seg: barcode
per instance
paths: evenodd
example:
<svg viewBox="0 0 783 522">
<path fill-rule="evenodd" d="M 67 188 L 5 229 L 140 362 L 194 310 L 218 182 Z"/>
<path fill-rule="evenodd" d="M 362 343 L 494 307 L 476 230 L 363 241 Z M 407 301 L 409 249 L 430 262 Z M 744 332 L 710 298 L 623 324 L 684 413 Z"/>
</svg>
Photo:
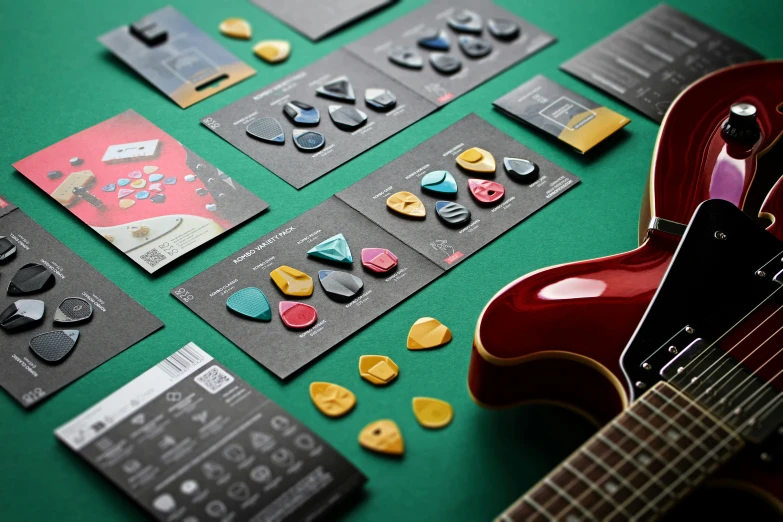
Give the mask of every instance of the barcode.
<svg viewBox="0 0 783 522">
<path fill-rule="evenodd" d="M 159 250 L 153 248 L 153 249 L 146 253 L 140 256 L 142 260 L 144 260 L 149 266 L 153 267 L 166 259 L 166 257 L 162 254 L 161 254 Z"/>
<path fill-rule="evenodd" d="M 160 362 L 157 366 L 159 368 L 172 378 L 176 378 L 191 368 L 197 365 L 203 360 L 203 356 L 199 353 L 186 345 L 182 348 L 167 358 Z"/>
</svg>

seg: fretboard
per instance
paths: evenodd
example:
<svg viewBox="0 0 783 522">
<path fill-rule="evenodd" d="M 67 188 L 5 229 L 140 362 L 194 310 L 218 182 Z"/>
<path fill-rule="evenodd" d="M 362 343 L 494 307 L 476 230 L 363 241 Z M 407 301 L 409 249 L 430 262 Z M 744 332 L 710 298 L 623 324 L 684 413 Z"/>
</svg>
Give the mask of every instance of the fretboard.
<svg viewBox="0 0 783 522">
<path fill-rule="evenodd" d="M 602 521 L 656 520 L 740 449 L 743 440 L 728 427 L 671 386 L 662 382 L 655 385 L 501 515 L 497 520 L 504 522 L 563 521 L 567 522 Z"/>
</svg>

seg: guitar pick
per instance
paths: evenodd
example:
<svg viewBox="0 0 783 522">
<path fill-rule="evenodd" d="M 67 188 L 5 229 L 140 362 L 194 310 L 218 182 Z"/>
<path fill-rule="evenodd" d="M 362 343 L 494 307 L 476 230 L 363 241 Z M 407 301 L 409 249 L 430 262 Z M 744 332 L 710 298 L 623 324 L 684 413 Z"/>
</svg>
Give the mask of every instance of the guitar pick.
<svg viewBox="0 0 783 522">
<path fill-rule="evenodd" d="M 121 199 L 129 195 L 134 193 L 136 191 L 133 189 L 120 189 L 118 192 L 118 199 Z"/>
<path fill-rule="evenodd" d="M 290 101 L 284 105 L 283 110 L 284 114 L 290 119 L 292 123 L 303 125 L 317 125 L 320 121 L 320 114 L 318 110 L 312 106 L 300 101 Z"/>
<path fill-rule="evenodd" d="M 175 185 L 177 181 L 177 178 L 175 177 L 166 177 L 165 179 L 164 177 L 163 184 L 166 185 Z"/>
<path fill-rule="evenodd" d="M 150 199 L 151 202 L 156 203 L 158 204 L 163 203 L 166 201 L 166 196 L 162 194 L 155 194 L 157 195 L 153 195 Z"/>
<path fill-rule="evenodd" d="M 217 210 L 217 206 L 213 203 L 209 203 L 205 205 L 206 210 L 210 212 L 214 212 Z"/>
<path fill-rule="evenodd" d="M 346 272 L 340 271 L 335 271 L 323 270 L 319 272 L 319 280 L 321 285 L 327 296 L 336 301 L 341 302 L 350 301 L 363 290 L 363 281 L 358 277 Z"/>
<path fill-rule="evenodd" d="M 104 192 L 113 192 L 116 190 L 117 186 L 118 185 L 112 184 L 108 184 L 104 186 L 103 186 L 101 190 Z"/>
<path fill-rule="evenodd" d="M 131 199 L 122 199 L 119 203 L 120 208 L 123 209 L 128 209 L 134 205 L 135 205 L 136 201 Z"/>
<path fill-rule="evenodd" d="M 227 300 L 226 304 L 228 309 L 244 317 L 261 321 L 271 321 L 272 315 L 270 304 L 265 295 L 260 289 L 253 287 L 249 287 L 240 290 L 231 295 Z"/>
<path fill-rule="evenodd" d="M 375 385 L 386 385 L 395 379 L 399 373 L 399 368 L 389 357 L 377 355 L 364 355 L 360 357 L 359 366 L 360 376 Z"/>
<path fill-rule="evenodd" d="M 138 170 L 137 170 L 130 172 L 127 176 L 132 179 L 140 179 L 142 176 L 142 172 Z"/>
<path fill-rule="evenodd" d="M 142 169 L 145 174 L 151 174 L 157 172 L 158 168 L 157 166 L 144 166 L 143 169 Z"/>
<path fill-rule="evenodd" d="M 315 131 L 295 129 L 292 132 L 293 140 L 296 146 L 300 151 L 307 152 L 320 149 L 325 143 L 325 137 L 320 133 Z"/>
<path fill-rule="evenodd" d="M 222 34 L 229 37 L 239 39 L 250 39 L 252 35 L 251 25 L 246 20 L 239 18 L 228 18 L 221 22 L 219 26 L 219 29 Z"/>
<path fill-rule="evenodd" d="M 386 419 L 373 422 L 369 424 L 360 432 L 358 440 L 361 446 L 369 450 L 380 453 L 397 456 L 404 454 L 404 441 L 398 426 L 391 420 Z"/>
<path fill-rule="evenodd" d="M 415 418 L 424 427 L 432 429 L 438 429 L 446 426 L 453 420 L 453 407 L 448 403 L 439 399 L 424 397 L 414 397 L 412 401 L 412 406 Z"/>
<path fill-rule="evenodd" d="M 164 177 L 164 175 L 160 174 L 153 174 L 149 176 L 149 182 L 152 183 L 161 181 Z"/>
<path fill-rule="evenodd" d="M 136 197 L 137 200 L 145 200 L 149 198 L 150 194 L 150 192 L 146 191 L 140 191 L 142 192 L 138 192 L 135 197 Z"/>
<path fill-rule="evenodd" d="M 3 261 L 12 257 L 16 254 L 17 248 L 8 238 L 4 236 L 0 236 L 0 261 Z"/>
<path fill-rule="evenodd" d="M 352 131 L 364 125 L 367 120 L 367 114 L 351 106 L 330 105 L 328 108 L 330 116 L 333 122 L 339 129 L 347 131 Z"/>
<path fill-rule="evenodd" d="M 279 313 L 283 322 L 288 328 L 295 329 L 304 329 L 313 325 L 317 320 L 317 312 L 314 307 L 303 303 L 290 301 L 281 301 L 279 304 Z"/>
<path fill-rule="evenodd" d="M 47 175 L 48 179 L 52 180 L 56 180 L 62 177 L 63 173 L 60 171 L 51 171 L 47 173 Z"/>
<path fill-rule="evenodd" d="M 423 69 L 424 61 L 421 55 L 414 48 L 403 46 L 394 46 L 388 52 L 388 57 L 389 61 L 404 68 L 415 69 Z"/>
<path fill-rule="evenodd" d="M 63 300 L 55 313 L 53 320 L 55 324 L 73 324 L 86 322 L 92 317 L 93 309 L 90 303 L 82 298 L 74 297 L 70 297 Z"/>
<path fill-rule="evenodd" d="M 161 183 L 151 183 L 148 188 L 149 191 L 162 192 L 164 189 Z"/>
<path fill-rule="evenodd" d="M 391 195 L 387 200 L 387 207 L 396 212 L 402 215 L 417 218 L 424 218 L 426 214 L 426 208 L 420 199 L 410 192 L 402 191 Z"/>
<path fill-rule="evenodd" d="M 8 331 L 17 330 L 39 321 L 43 318 L 45 311 L 45 305 L 43 301 L 37 300 L 18 300 L 7 307 L 0 315 L 0 327 Z"/>
<path fill-rule="evenodd" d="M 75 345 L 79 337 L 79 330 L 59 330 L 44 333 L 36 336 L 31 339 L 29 343 L 30 349 L 39 357 L 45 361 L 51 363 L 55 363 L 60 361 L 69 354 Z"/>
<path fill-rule="evenodd" d="M 338 385 L 326 382 L 312 382 L 310 385 L 310 396 L 317 409 L 327 416 L 334 418 L 341 417 L 350 411 L 356 405 L 356 397 L 350 390 Z"/>
<path fill-rule="evenodd" d="M 429 317 L 424 317 L 419 319 L 414 323 L 409 332 L 407 342 L 407 348 L 410 350 L 418 350 L 436 348 L 444 345 L 452 340 L 451 330 L 436 319 Z"/>
<path fill-rule="evenodd" d="M 127 227 L 128 232 L 130 233 L 132 237 L 139 238 L 148 236 L 150 232 L 150 228 L 144 225 L 140 225 L 132 225 Z"/>
<path fill-rule="evenodd" d="M 485 173 L 493 173 L 497 170 L 495 160 L 491 153 L 483 149 L 477 147 L 473 147 L 462 152 L 456 159 L 457 164 L 462 168 L 470 172 Z"/>
<path fill-rule="evenodd" d="M 204 187 L 200 187 L 196 189 L 196 193 L 198 196 L 203 197 L 210 193 Z"/>
<path fill-rule="evenodd" d="M 185 175 L 183 179 L 187 182 L 193 182 L 196 180 L 196 176 L 192 174 L 187 174 L 189 175 Z"/>
<path fill-rule="evenodd" d="M 500 40 L 509 41 L 518 37 L 520 33 L 519 25 L 512 21 L 506 19 L 490 18 L 487 23 L 488 30 L 494 37 Z"/>
<path fill-rule="evenodd" d="M 269 63 L 279 63 L 284 61 L 290 56 L 291 46 L 289 42 L 284 40 L 263 40 L 254 45 L 253 52 L 260 58 Z"/>
<path fill-rule="evenodd" d="M 493 49 L 491 42 L 477 37 L 467 35 L 463 35 L 458 38 L 459 45 L 464 54 L 469 57 L 475 59 L 489 55 Z"/>
<path fill-rule="evenodd" d="M 390 110 L 396 106 L 397 98 L 391 91 L 379 88 L 369 88 L 365 90 L 365 104 L 374 110 L 383 112 Z"/>
<path fill-rule="evenodd" d="M 438 201 L 436 204 L 436 213 L 441 220 L 447 225 L 457 227 L 463 226 L 469 223 L 471 219 L 471 213 L 466 207 L 456 202 Z"/>
<path fill-rule="evenodd" d="M 35 263 L 29 263 L 19 269 L 10 282 L 7 291 L 7 295 L 24 295 L 42 292 L 51 289 L 55 284 L 55 275 L 45 267 Z"/>
<path fill-rule="evenodd" d="M 126 178 L 120 178 L 119 180 L 118 178 L 117 184 L 119 187 L 123 187 L 129 184 L 131 180 Z"/>
<path fill-rule="evenodd" d="M 140 189 L 145 187 L 147 183 L 144 179 L 138 179 L 136 180 L 135 180 L 130 183 L 130 187 L 136 189 Z"/>
<path fill-rule="evenodd" d="M 434 171 L 427 174 L 421 179 L 421 187 L 426 191 L 437 194 L 456 194 L 458 189 L 457 184 L 453 176 L 450 172 L 443 170 L 438 171 Z"/>
<path fill-rule="evenodd" d="M 538 165 L 525 159 L 511 158 L 506 157 L 503 161 L 505 170 L 510 178 L 515 181 L 527 184 L 536 180 L 539 176 L 539 169 Z"/>
<path fill-rule="evenodd" d="M 329 98 L 337 100 L 355 101 L 355 95 L 354 90 L 347 76 L 340 76 L 316 89 L 316 94 Z"/>
<path fill-rule="evenodd" d="M 396 267 L 398 263 L 398 257 L 388 250 L 381 248 L 364 248 L 361 252 L 362 265 L 366 268 L 376 273 L 385 273 L 390 271 Z"/>
<path fill-rule="evenodd" d="M 480 16 L 474 12 L 466 9 L 463 9 L 447 19 L 447 24 L 454 30 L 458 32 L 473 33 L 481 33 L 482 29 L 482 20 Z"/>
<path fill-rule="evenodd" d="M 307 254 L 320 258 L 332 261 L 349 264 L 353 262 L 351 252 L 348 244 L 343 234 L 340 233 L 327 239 L 310 249 Z"/>
<path fill-rule="evenodd" d="M 268 143 L 283 144 L 285 140 L 285 135 L 282 127 L 276 119 L 269 117 L 264 117 L 250 123 L 246 128 L 246 132 L 252 136 Z"/>
<path fill-rule="evenodd" d="M 504 197 L 505 190 L 502 184 L 490 180 L 474 179 L 468 179 L 468 185 L 471 193 L 478 202 L 487 204 L 496 202 Z"/>
<path fill-rule="evenodd" d="M 452 75 L 460 70 L 462 62 L 457 58 L 451 55 L 439 53 L 431 53 L 429 59 L 431 66 L 439 73 L 445 75 Z"/>
<path fill-rule="evenodd" d="M 450 41 L 447 33 L 443 30 L 431 29 L 418 39 L 418 45 L 426 49 L 440 51 L 448 51 L 450 47 Z"/>
<path fill-rule="evenodd" d="M 74 158 L 70 158 L 69 163 L 73 166 L 79 166 L 83 164 L 84 162 L 83 158 L 77 157 L 72 157 Z"/>
<path fill-rule="evenodd" d="M 291 267 L 284 265 L 273 270 L 270 274 L 273 281 L 283 294 L 291 296 L 308 296 L 312 295 L 314 286 L 312 278 L 305 273 Z"/>
</svg>

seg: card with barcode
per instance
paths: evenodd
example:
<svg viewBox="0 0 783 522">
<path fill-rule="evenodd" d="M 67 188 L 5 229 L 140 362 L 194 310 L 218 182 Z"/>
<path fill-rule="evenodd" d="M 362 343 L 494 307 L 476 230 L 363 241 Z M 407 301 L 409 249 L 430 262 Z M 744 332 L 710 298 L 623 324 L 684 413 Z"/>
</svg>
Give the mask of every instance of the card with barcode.
<svg viewBox="0 0 783 522">
<path fill-rule="evenodd" d="M 318 519 L 365 483 L 366 477 L 333 448 L 300 422 L 218 362 L 192 342 L 179 350 L 74 419 L 56 430 L 56 436 L 132 498 L 157 520 L 191 522 L 208 520 L 281 522 Z"/>
</svg>

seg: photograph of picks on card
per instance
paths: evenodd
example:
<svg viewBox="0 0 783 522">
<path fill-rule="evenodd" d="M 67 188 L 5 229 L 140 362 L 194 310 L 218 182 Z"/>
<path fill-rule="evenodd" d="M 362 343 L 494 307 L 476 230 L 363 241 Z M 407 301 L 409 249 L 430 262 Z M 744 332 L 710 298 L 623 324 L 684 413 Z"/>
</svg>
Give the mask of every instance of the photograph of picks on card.
<svg viewBox="0 0 783 522">
<path fill-rule="evenodd" d="M 237 183 L 229 174 L 222 172 L 133 110 L 129 110 L 67 138 L 15 163 L 15 168 L 146 271 L 152 273 L 264 211 L 269 205 Z"/>
<path fill-rule="evenodd" d="M 579 183 L 578 178 L 521 144 L 476 115 L 472 113 L 390 163 L 337 194 L 339 198 L 445 270 L 453 267 Z"/>
<path fill-rule="evenodd" d="M 301 188 L 405 128 L 435 110 L 435 105 L 343 50 L 339 50 L 274 84 L 268 86 L 202 119 L 202 124 L 296 188 Z"/>
<path fill-rule="evenodd" d="M 435 0 L 345 47 L 348 51 L 440 106 L 462 95 L 555 41 L 554 37 L 523 19 L 499 7 L 489 0 Z"/>
<path fill-rule="evenodd" d="M 318 206 L 268 234 L 172 290 L 171 294 L 279 378 L 285 379 L 438 277 L 443 271 L 428 260 L 333 196 Z"/>
</svg>

